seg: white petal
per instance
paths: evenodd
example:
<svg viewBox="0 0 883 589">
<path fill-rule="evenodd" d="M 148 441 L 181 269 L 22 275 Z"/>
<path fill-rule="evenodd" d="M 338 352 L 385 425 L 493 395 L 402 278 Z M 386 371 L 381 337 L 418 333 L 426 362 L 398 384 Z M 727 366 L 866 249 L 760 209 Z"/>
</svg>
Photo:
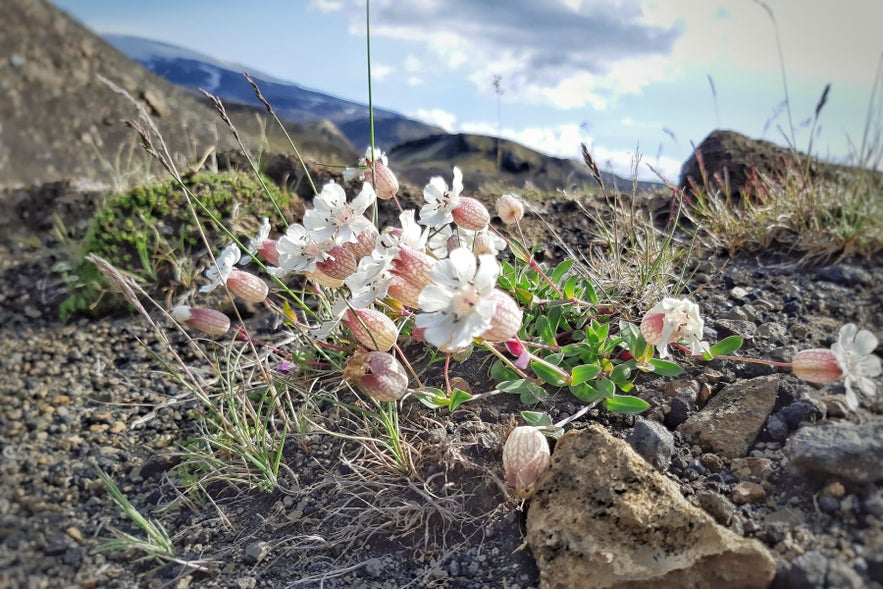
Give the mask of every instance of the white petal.
<svg viewBox="0 0 883 589">
<path fill-rule="evenodd" d="M 355 198 L 351 204 L 353 211 L 358 215 L 362 215 L 367 209 L 371 205 L 376 201 L 376 194 L 371 184 L 365 182 L 359 195 Z"/>
<path fill-rule="evenodd" d="M 855 353 L 864 356 L 870 355 L 876 348 L 878 344 L 878 339 L 874 334 L 867 330 L 861 330 L 855 335 L 854 348 Z"/>
<path fill-rule="evenodd" d="M 344 189 L 339 185 L 333 182 L 329 182 L 323 186 L 322 192 L 314 200 L 314 207 L 320 208 L 331 209 L 340 208 L 346 204 L 346 197 Z"/>
<path fill-rule="evenodd" d="M 448 257 L 449 265 L 453 267 L 455 273 L 454 282 L 458 287 L 468 283 L 474 283 L 476 278 L 477 266 L 477 259 L 474 253 L 467 248 L 459 247 L 450 252 Z"/>
<path fill-rule="evenodd" d="M 457 167 L 453 167 L 453 175 L 452 192 L 455 196 L 459 196 L 463 189 L 462 176 L 462 171 Z"/>
<path fill-rule="evenodd" d="M 429 284 L 422 289 L 418 297 L 418 305 L 422 311 L 431 312 L 442 311 L 448 308 L 453 294 L 449 288 L 436 284 Z"/>
<path fill-rule="evenodd" d="M 855 410 L 859 406 L 858 400 L 855 394 L 849 386 L 847 385 L 845 396 L 847 405 L 851 410 Z"/>
<path fill-rule="evenodd" d="M 495 288 L 500 272 L 500 267 L 494 255 L 484 254 L 479 257 L 479 267 L 475 275 L 473 283 L 479 293 L 483 296 L 488 294 Z"/>
<path fill-rule="evenodd" d="M 444 194 L 447 190 L 447 185 L 441 177 L 433 177 L 424 189 L 424 199 L 429 203 L 436 203 L 444 198 Z"/>
<path fill-rule="evenodd" d="M 883 371 L 883 367 L 881 367 L 881 359 L 874 355 L 869 355 L 862 358 L 857 364 L 856 369 L 859 374 L 866 377 L 875 377 L 880 375 Z"/>
<path fill-rule="evenodd" d="M 851 349 L 854 341 L 857 330 L 857 327 L 851 323 L 843 325 L 840 329 L 838 342 L 847 349 Z"/>
</svg>

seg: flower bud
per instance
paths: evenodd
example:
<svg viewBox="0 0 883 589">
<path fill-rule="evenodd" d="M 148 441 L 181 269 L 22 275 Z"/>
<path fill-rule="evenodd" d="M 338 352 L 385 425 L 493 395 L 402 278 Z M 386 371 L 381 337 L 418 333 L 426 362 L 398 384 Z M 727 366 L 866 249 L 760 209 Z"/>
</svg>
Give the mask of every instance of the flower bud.
<svg viewBox="0 0 883 589">
<path fill-rule="evenodd" d="M 364 309 L 347 309 L 341 321 L 352 333 L 359 344 L 371 350 L 388 351 L 393 347 L 398 337 L 398 330 L 395 324 L 387 315 L 375 309 L 362 308 Z"/>
<path fill-rule="evenodd" d="M 268 264 L 272 266 L 279 266 L 279 254 L 276 246 L 277 240 L 265 239 L 257 249 L 257 253 L 261 255 Z"/>
<path fill-rule="evenodd" d="M 659 343 L 661 339 L 664 325 L 665 313 L 649 313 L 643 317 L 640 326 L 640 330 L 648 344 L 655 345 Z"/>
<path fill-rule="evenodd" d="M 327 250 L 328 259 L 316 263 L 316 269 L 320 271 L 332 279 L 343 280 L 349 277 L 357 270 L 358 264 L 352 253 L 340 245 L 337 245 Z"/>
<path fill-rule="evenodd" d="M 357 261 L 364 257 L 371 255 L 374 251 L 376 247 L 379 235 L 377 228 L 373 225 L 369 225 L 365 230 L 358 234 L 356 242 L 346 242 L 343 247 L 348 250 Z"/>
<path fill-rule="evenodd" d="M 843 372 L 833 352 L 829 349 L 810 349 L 797 352 L 792 361 L 792 370 L 795 376 L 806 381 L 816 383 L 827 383 L 837 381 L 843 377 Z"/>
<path fill-rule="evenodd" d="M 402 244 L 398 254 L 393 260 L 390 271 L 393 277 L 388 290 L 388 294 L 407 307 L 415 308 L 419 307 L 419 295 L 425 286 L 431 283 L 430 272 L 435 260 L 426 254 L 412 248 L 406 244 Z"/>
<path fill-rule="evenodd" d="M 190 327 L 204 332 L 211 335 L 222 335 L 228 331 L 230 327 L 230 319 L 225 315 L 217 310 L 204 308 L 196 308 L 185 305 L 179 305 L 172 309 L 171 314 L 174 319 Z"/>
<path fill-rule="evenodd" d="M 395 175 L 385 164 L 378 160 L 374 164 L 374 172 L 376 172 L 376 178 L 374 185 L 377 197 L 384 200 L 388 200 L 395 196 L 399 189 L 399 184 Z M 374 174 L 370 168 L 372 162 L 368 161 L 369 170 L 365 173 L 365 180 L 370 183 Z"/>
<path fill-rule="evenodd" d="M 343 378 L 355 383 L 362 391 L 378 401 L 395 401 L 402 398 L 407 391 L 408 377 L 404 368 L 395 357 L 386 352 L 357 350 L 344 367 Z"/>
<path fill-rule="evenodd" d="M 498 198 L 496 202 L 496 209 L 498 215 L 505 224 L 514 224 L 519 222 L 524 216 L 524 206 L 521 200 L 517 195 L 511 194 L 505 194 Z"/>
<path fill-rule="evenodd" d="M 227 280 L 226 286 L 232 294 L 248 302 L 257 303 L 264 301 L 268 293 L 268 286 L 262 279 L 250 273 L 234 268 Z"/>
<path fill-rule="evenodd" d="M 514 338 L 521 326 L 523 317 L 523 313 L 516 301 L 504 292 L 495 288 L 486 298 L 495 302 L 494 311 L 489 328 L 481 334 L 482 338 L 490 342 L 501 342 Z"/>
<path fill-rule="evenodd" d="M 459 197 L 459 203 L 451 212 L 455 224 L 462 228 L 477 231 L 484 229 L 488 224 L 490 220 L 490 216 L 484 205 L 479 201 L 471 197 Z"/>
<path fill-rule="evenodd" d="M 511 432 L 503 448 L 503 465 L 507 483 L 520 498 L 528 498 L 534 491 L 539 478 L 548 467 L 550 460 L 550 452 L 548 443 L 545 436 L 536 428 L 531 426 L 518 426 Z"/>
</svg>

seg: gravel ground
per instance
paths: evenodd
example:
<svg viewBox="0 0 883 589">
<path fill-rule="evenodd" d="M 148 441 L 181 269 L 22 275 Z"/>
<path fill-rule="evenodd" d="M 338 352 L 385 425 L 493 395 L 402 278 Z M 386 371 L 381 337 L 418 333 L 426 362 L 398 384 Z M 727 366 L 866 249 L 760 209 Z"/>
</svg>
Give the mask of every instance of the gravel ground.
<svg viewBox="0 0 883 589">
<path fill-rule="evenodd" d="M 202 504 L 181 495 L 172 477 L 175 443 L 195 433 L 193 399 L 159 371 L 151 352 L 164 353 L 152 332 L 137 317 L 121 316 L 61 324 L 52 317 L 65 287 L 48 269 L 64 257 L 55 244 L 23 233 L 7 237 L 0 252 L 2 279 L 0 290 L 0 442 L 0 587 L 463 587 L 538 587 L 540 575 L 524 542 L 524 513 L 505 499 L 499 485 L 501 443 L 518 406 L 511 397 L 491 397 L 448 416 L 434 413 L 416 403 L 406 404 L 404 422 L 421 446 L 420 478 L 411 481 L 369 469 L 357 446 L 313 433 L 285 449 L 281 491 L 266 493 L 213 485 Z M 732 530 L 765 543 L 778 561 L 777 587 L 883 587 L 883 500 L 879 483 L 843 472 L 812 477 L 794 469 L 782 448 L 799 432 L 821 423 L 870 427 L 871 434 L 855 442 L 867 449 L 881 443 L 883 403 L 866 399 L 857 414 L 844 412 L 842 385 L 812 386 L 783 373 L 774 407 L 746 462 L 724 458 L 676 434 L 667 476 L 678 483 L 683 494 Z M 707 320 L 710 340 L 737 333 L 746 337 L 744 354 L 786 361 L 798 348 L 830 346 L 840 325 L 850 321 L 883 336 L 883 265 L 853 262 L 806 270 L 786 255 L 770 254 L 760 258 L 710 259 L 701 263 L 692 285 Z M 675 429 L 724 385 L 775 372 L 766 366 L 716 362 L 692 367 L 674 383 L 652 378 L 639 381 L 638 392 L 654 406 L 645 417 Z M 114 528 L 138 535 L 140 531 L 118 511 L 98 476 L 97 467 L 109 473 L 136 508 L 166 525 L 180 559 L 200 566 L 171 564 L 159 568 L 136 552 L 98 552 Z M 592 412 L 573 427 L 596 421 L 623 439 L 634 430 L 635 418 Z M 579 408 L 564 394 L 544 408 L 557 420 Z M 474 384 L 481 384 L 480 365 L 468 364 L 462 374 Z M 586 228 L 566 225 L 575 215 L 565 210 L 557 227 L 577 232 Z M 761 468 L 761 483 L 751 485 L 745 468 Z M 878 453 L 869 468 L 883 472 Z M 333 410 L 324 407 L 323 419 L 334 422 Z"/>
</svg>

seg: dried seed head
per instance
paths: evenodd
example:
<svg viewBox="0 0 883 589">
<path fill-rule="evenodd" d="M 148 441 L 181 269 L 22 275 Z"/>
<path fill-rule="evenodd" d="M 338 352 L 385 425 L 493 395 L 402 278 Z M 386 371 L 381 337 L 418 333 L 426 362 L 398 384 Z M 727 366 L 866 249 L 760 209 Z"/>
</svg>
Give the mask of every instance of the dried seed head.
<svg viewBox="0 0 883 589">
<path fill-rule="evenodd" d="M 529 497 L 534 491 L 539 478 L 546 470 L 550 461 L 550 455 L 549 446 L 545 436 L 536 428 L 531 426 L 518 426 L 511 432 L 503 448 L 503 466 L 508 486 L 514 490 L 518 497 L 525 498 Z"/>
<path fill-rule="evenodd" d="M 394 322 L 386 315 L 377 309 L 347 309 L 341 322 L 352 332 L 355 339 L 363 346 L 371 350 L 388 351 L 392 348 L 398 338 L 398 330 Z"/>
<path fill-rule="evenodd" d="M 333 279 L 344 280 L 357 271 L 358 263 L 353 255 L 345 248 L 339 245 L 335 245 L 326 252 L 329 257 L 325 260 L 316 264 L 316 269 Z"/>
<path fill-rule="evenodd" d="M 501 342 L 513 338 L 521 327 L 523 317 L 523 313 L 516 301 L 504 292 L 495 288 L 488 296 L 488 300 L 493 300 L 495 304 L 494 312 L 490 327 L 481 334 L 482 338 L 490 342 Z"/>
<path fill-rule="evenodd" d="M 505 224 L 514 224 L 519 222 L 524 216 L 524 206 L 521 200 L 517 195 L 511 194 L 505 194 L 498 198 L 496 202 L 496 209 L 498 215 Z"/>
<path fill-rule="evenodd" d="M 809 382 L 818 383 L 828 383 L 840 380 L 843 376 L 843 372 L 833 352 L 829 349 L 810 349 L 797 352 L 792 361 L 792 370 L 795 376 Z"/>
<path fill-rule="evenodd" d="M 380 401 L 394 401 L 402 398 L 407 391 L 408 378 L 404 368 L 395 357 L 386 352 L 358 350 L 348 361 L 343 372 L 344 379 L 353 382 L 364 392 L 373 398 Z"/>
<path fill-rule="evenodd" d="M 266 299 L 268 292 L 268 286 L 262 279 L 250 273 L 234 268 L 227 280 L 226 284 L 231 293 L 246 301 L 256 303 L 262 302 Z"/>
<path fill-rule="evenodd" d="M 460 196 L 459 203 L 451 212 L 455 224 L 465 229 L 477 231 L 484 229 L 488 224 L 490 220 L 490 216 L 485 206 L 479 201 L 471 197 L 466 197 Z"/>
<path fill-rule="evenodd" d="M 228 331 L 230 327 L 230 319 L 225 315 L 217 310 L 204 308 L 196 308 L 185 305 L 179 305 L 172 309 L 171 314 L 174 319 L 190 327 L 204 332 L 211 335 L 222 335 Z"/>
</svg>

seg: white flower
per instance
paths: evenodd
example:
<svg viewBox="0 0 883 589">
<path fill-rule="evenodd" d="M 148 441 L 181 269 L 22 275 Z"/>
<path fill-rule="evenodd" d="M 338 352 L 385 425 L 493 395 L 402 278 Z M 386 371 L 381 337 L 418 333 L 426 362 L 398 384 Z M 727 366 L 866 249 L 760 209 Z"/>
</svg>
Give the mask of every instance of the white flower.
<svg viewBox="0 0 883 589">
<path fill-rule="evenodd" d="M 392 266 L 392 257 L 375 253 L 370 256 L 363 257 L 360 261 L 356 272 L 344 280 L 344 284 L 350 289 L 352 305 L 356 307 L 365 307 L 382 298 L 386 297 L 393 276 L 390 270 Z"/>
<path fill-rule="evenodd" d="M 379 238 L 381 252 L 385 255 L 393 256 L 397 254 L 402 244 L 405 244 L 418 251 L 422 251 L 425 247 L 428 234 L 428 230 L 420 226 L 415 219 L 415 213 L 413 209 L 409 209 L 400 213 L 399 217 L 401 228 L 386 228 Z"/>
<path fill-rule="evenodd" d="M 206 277 L 210 279 L 212 283 L 202 286 L 198 291 L 205 293 L 213 291 L 219 286 L 226 284 L 234 268 L 234 265 L 240 260 L 241 252 L 236 244 L 232 244 L 223 249 L 221 254 L 215 258 L 216 264 L 209 267 L 206 271 Z"/>
<path fill-rule="evenodd" d="M 853 389 L 854 385 L 866 396 L 874 396 L 876 392 L 876 386 L 872 378 L 881 375 L 881 359 L 872 353 L 878 344 L 878 339 L 868 330 L 858 330 L 854 324 L 850 323 L 841 327 L 838 340 L 830 347 L 843 373 L 845 381 L 847 405 L 854 410 L 858 405 L 858 400 Z"/>
<path fill-rule="evenodd" d="M 458 167 L 453 167 L 453 182 L 450 191 L 444 180 L 440 177 L 433 177 L 424 189 L 424 197 L 426 204 L 420 209 L 420 222 L 427 226 L 435 228 L 453 222 L 452 210 L 460 203 L 460 194 L 463 190 L 462 173 Z"/>
<path fill-rule="evenodd" d="M 323 241 L 333 237 L 338 244 L 357 241 L 357 236 L 372 223 L 363 215 L 368 207 L 375 202 L 376 196 L 373 188 L 367 183 L 363 184 L 362 191 L 351 203 L 347 203 L 344 189 L 333 182 L 329 182 L 323 188 L 321 193 L 314 198 L 313 207 L 305 212 L 302 224 L 313 233 L 313 238 L 318 241 Z"/>
<path fill-rule="evenodd" d="M 436 263 L 429 274 L 433 282 L 423 288 L 418 297 L 419 307 L 424 312 L 415 316 L 417 328 L 425 328 L 425 340 L 434 345 L 444 352 L 451 352 L 469 345 L 474 337 L 479 336 L 490 327 L 496 303 L 489 296 L 493 291 L 501 268 L 493 255 L 476 256 L 466 248 L 458 248 L 450 252 L 449 257 Z"/>
<path fill-rule="evenodd" d="M 256 235 L 249 240 L 247 247 L 247 252 L 242 255 L 238 263 L 242 265 L 245 265 L 249 263 L 255 258 L 258 251 L 264 247 L 264 243 L 269 239 L 269 235 L 271 228 L 268 217 L 264 217 Z"/>
<path fill-rule="evenodd" d="M 285 235 L 280 238 L 276 245 L 279 258 L 279 267 L 269 269 L 270 273 L 277 277 L 281 277 L 293 271 L 302 272 L 314 272 L 316 268 L 316 263 L 328 259 L 327 250 L 334 245 L 334 241 L 317 241 L 312 233 L 301 224 L 293 224 L 288 227 Z"/>
<path fill-rule="evenodd" d="M 674 342 L 679 342 L 688 346 L 692 354 L 697 355 L 703 354 L 709 350 L 709 345 L 701 339 L 703 334 L 704 324 L 698 305 L 688 299 L 664 298 L 651 309 L 643 318 L 640 329 L 647 342 L 656 347 L 661 359 L 669 356 L 668 345 Z"/>
</svg>

